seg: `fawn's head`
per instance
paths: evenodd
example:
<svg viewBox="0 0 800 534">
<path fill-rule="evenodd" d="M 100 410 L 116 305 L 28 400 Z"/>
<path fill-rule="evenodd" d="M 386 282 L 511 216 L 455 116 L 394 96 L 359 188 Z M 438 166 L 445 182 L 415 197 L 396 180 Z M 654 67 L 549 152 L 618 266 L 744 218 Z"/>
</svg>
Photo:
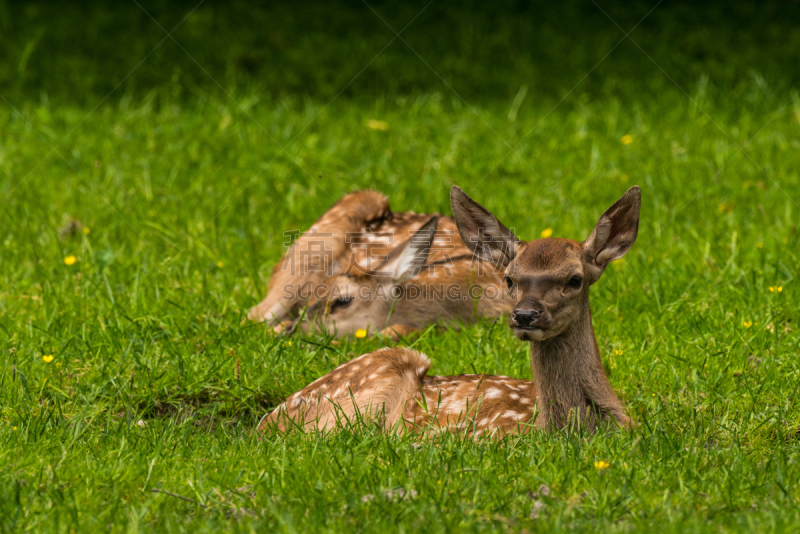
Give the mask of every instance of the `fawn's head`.
<svg viewBox="0 0 800 534">
<path fill-rule="evenodd" d="M 630 250 L 637 236 L 641 198 L 639 186 L 632 187 L 602 215 L 589 237 L 582 243 L 568 239 L 556 238 L 538 239 L 526 242 L 519 239 L 491 213 L 455 185 L 450 192 L 452 208 L 462 239 L 475 255 L 503 269 L 505 284 L 516 304 L 508 322 L 518 338 L 527 341 L 542 341 L 561 335 L 580 319 L 583 312 L 588 309 L 589 286 L 598 280 L 609 263 L 622 257 Z"/>
<path fill-rule="evenodd" d="M 403 284 L 415 277 L 425 265 L 436 233 L 438 218 L 433 217 L 408 239 L 394 248 L 375 269 L 365 270 L 354 263 L 344 269 L 338 265 L 322 286 L 321 294 L 311 296 L 306 314 L 307 321 L 296 320 L 289 333 L 294 332 L 298 327 L 306 331 L 316 328 L 340 335 L 350 334 L 370 326 L 373 331 L 384 328 L 398 299 L 405 298 Z"/>
</svg>

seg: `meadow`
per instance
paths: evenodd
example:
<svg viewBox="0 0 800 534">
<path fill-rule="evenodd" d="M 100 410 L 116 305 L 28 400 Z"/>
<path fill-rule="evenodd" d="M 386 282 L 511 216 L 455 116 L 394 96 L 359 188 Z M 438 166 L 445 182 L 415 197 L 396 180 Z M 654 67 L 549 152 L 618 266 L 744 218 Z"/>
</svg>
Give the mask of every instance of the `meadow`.
<svg viewBox="0 0 800 534">
<path fill-rule="evenodd" d="M 0 373 L 0 530 L 49 532 L 414 531 L 797 532 L 800 528 L 800 330 L 798 308 L 800 183 L 799 4 L 597 2 L 557 6 L 520 3 L 300 3 L 258 6 L 243 2 L 134 2 L 130 3 L 0 2 Z M 411 346 L 431 356 L 431 374 L 488 373 L 531 378 L 528 347 L 515 339 L 502 319 L 450 331 L 435 327 L 407 340 L 347 339 L 336 345 L 323 335 L 281 337 L 243 318 L 263 296 L 271 268 L 283 255 L 287 231 L 305 229 L 341 195 L 368 187 L 387 193 L 395 210 L 450 213 L 448 190 L 458 184 L 527 240 L 544 233 L 584 240 L 603 211 L 633 184 L 641 185 L 643 201 L 638 241 L 624 261 L 616 262 L 591 291 L 594 325 L 607 373 L 637 426 L 628 432 L 534 434 L 495 441 L 446 436 L 431 442 L 359 428 L 323 436 L 295 434 L 261 440 L 253 433 L 260 417 L 289 394 L 356 355 L 387 345 Z"/>
</svg>

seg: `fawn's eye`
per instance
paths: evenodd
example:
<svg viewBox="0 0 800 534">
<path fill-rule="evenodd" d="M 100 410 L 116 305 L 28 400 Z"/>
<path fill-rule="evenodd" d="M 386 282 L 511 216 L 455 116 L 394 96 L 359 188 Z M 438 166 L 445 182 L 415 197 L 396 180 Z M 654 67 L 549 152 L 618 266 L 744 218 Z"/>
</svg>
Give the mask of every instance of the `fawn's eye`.
<svg viewBox="0 0 800 534">
<path fill-rule="evenodd" d="M 578 276 L 573 276 L 568 282 L 568 286 L 574 288 L 580 288 L 582 284 L 583 280 L 582 277 Z"/>
<path fill-rule="evenodd" d="M 504 278 L 504 282 L 506 283 L 508 289 L 512 289 L 514 283 L 510 277 L 509 276 L 505 276 Z"/>
<path fill-rule="evenodd" d="M 332 303 L 330 309 L 332 313 L 335 310 L 343 309 L 347 307 L 354 301 L 354 297 L 344 297 L 336 300 Z"/>
</svg>

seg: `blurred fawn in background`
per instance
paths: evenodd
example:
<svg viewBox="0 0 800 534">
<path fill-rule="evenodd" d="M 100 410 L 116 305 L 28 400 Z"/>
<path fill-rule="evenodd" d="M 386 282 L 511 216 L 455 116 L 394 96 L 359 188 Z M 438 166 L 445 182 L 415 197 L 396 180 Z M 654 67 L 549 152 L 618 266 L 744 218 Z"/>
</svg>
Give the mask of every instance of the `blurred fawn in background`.
<svg viewBox="0 0 800 534">
<path fill-rule="evenodd" d="M 502 292 L 502 275 L 492 266 L 475 257 L 461 239 L 453 219 L 436 214 L 392 213 L 386 196 L 373 191 L 360 191 L 344 196 L 291 245 L 283 259 L 273 270 L 266 298 L 248 314 L 250 320 L 266 322 L 278 331 L 321 330 L 340 336 L 363 330 L 370 333 L 382 333 L 395 337 L 408 334 L 437 322 L 452 326 L 510 313 L 512 304 Z"/>
</svg>

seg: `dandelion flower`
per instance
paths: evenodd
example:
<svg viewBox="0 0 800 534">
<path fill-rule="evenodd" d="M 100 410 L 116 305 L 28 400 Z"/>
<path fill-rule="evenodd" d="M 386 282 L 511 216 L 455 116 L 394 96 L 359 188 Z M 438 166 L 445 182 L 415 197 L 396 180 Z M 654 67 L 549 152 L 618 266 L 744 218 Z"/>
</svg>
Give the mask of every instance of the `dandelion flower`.
<svg viewBox="0 0 800 534">
<path fill-rule="evenodd" d="M 13 429 L 13 431 L 16 431 L 18 427 L 16 426 L 14 426 Z"/>
<path fill-rule="evenodd" d="M 751 321 L 745 321 L 744 320 L 743 325 L 746 328 L 750 328 L 753 324 L 753 322 Z"/>
<path fill-rule="evenodd" d="M 623 136 L 622 136 L 620 140 L 623 145 L 627 145 L 632 143 L 634 139 L 632 135 L 627 134 Z"/>
<path fill-rule="evenodd" d="M 617 349 L 614 351 L 614 355 L 619 356 L 623 355 L 624 353 L 622 349 Z"/>
<path fill-rule="evenodd" d="M 375 130 L 386 131 L 389 129 L 389 125 L 386 121 L 370 119 L 366 124 L 369 129 Z"/>
<path fill-rule="evenodd" d="M 358 329 L 355 334 L 356 337 L 359 338 L 365 338 L 367 334 L 367 331 L 364 329 Z"/>
<path fill-rule="evenodd" d="M 63 260 L 65 265 L 69 266 L 73 265 L 78 261 L 75 255 L 68 255 Z"/>
<path fill-rule="evenodd" d="M 222 268 L 224 265 L 222 261 L 218 261 L 216 264 L 217 268 Z"/>
<path fill-rule="evenodd" d="M 611 466 L 610 465 L 609 463 L 603 460 L 596 462 L 594 462 L 594 466 L 599 470 L 604 470 Z"/>
<path fill-rule="evenodd" d="M 91 228 L 87 226 L 84 226 L 82 230 L 83 234 L 87 235 L 90 234 L 91 230 Z"/>
<path fill-rule="evenodd" d="M 53 355 L 44 355 L 43 354 L 42 359 L 45 363 L 49 363 L 53 361 L 54 357 Z"/>
<path fill-rule="evenodd" d="M 552 228 L 549 228 L 549 227 L 545 229 L 540 233 L 541 238 L 548 238 L 552 236 L 553 232 Z"/>
<path fill-rule="evenodd" d="M 770 292 L 778 292 L 778 293 L 782 292 L 782 286 L 770 286 L 769 289 Z"/>
<path fill-rule="evenodd" d="M 758 242 L 757 241 L 756 246 L 758 249 L 762 249 L 764 245 L 763 246 L 763 242 Z"/>
</svg>

